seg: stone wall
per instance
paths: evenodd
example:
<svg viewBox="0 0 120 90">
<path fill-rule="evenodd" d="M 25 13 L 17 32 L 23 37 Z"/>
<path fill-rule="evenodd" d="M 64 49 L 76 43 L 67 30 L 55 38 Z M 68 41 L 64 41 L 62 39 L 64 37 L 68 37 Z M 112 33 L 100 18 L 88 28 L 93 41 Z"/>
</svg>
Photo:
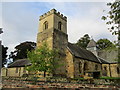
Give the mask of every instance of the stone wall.
<svg viewBox="0 0 120 90">
<path fill-rule="evenodd" d="M 53 49 L 54 48 L 58 50 L 62 53 L 65 54 L 65 50 L 67 46 L 68 41 L 68 37 L 67 34 L 64 33 L 58 30 L 52 28 L 50 29 L 49 29 L 43 32 L 38 33 L 37 38 L 37 47 L 41 46 L 43 43 L 44 42 L 46 42 L 47 43 L 49 48 Z"/>
<path fill-rule="evenodd" d="M 1 76 L 7 76 L 7 68 L 3 67 L 1 70 Z"/>
<path fill-rule="evenodd" d="M 57 29 L 58 29 L 58 22 L 61 22 L 62 24 L 61 31 L 67 34 L 67 17 L 66 16 L 62 16 L 64 15 L 59 13 L 61 12 L 57 12 L 55 9 L 51 9 L 53 10 L 49 11 L 43 15 L 41 15 L 39 21 L 40 19 L 39 26 L 39 30 L 37 31 L 42 32 L 44 31 L 43 25 L 46 20 L 48 23 L 48 29 L 52 28 Z"/>
<path fill-rule="evenodd" d="M 66 72 L 66 65 L 65 56 L 63 55 L 62 57 L 62 55 L 59 57 L 60 59 L 58 63 L 58 68 L 55 69 L 55 76 L 66 77 L 67 77 Z"/>
<path fill-rule="evenodd" d="M 120 77 L 120 68 L 118 64 L 110 64 L 111 76 L 112 77 Z"/>
<path fill-rule="evenodd" d="M 114 77 L 120 77 L 120 66 L 119 68 L 118 64 L 102 64 L 102 74 L 103 76 Z"/>
<path fill-rule="evenodd" d="M 21 76 L 26 73 L 29 73 L 23 68 L 25 67 L 17 67 L 13 68 L 2 68 L 2 76 Z"/>
<path fill-rule="evenodd" d="M 44 26 L 43 25 L 46 20 L 48 23 L 48 29 L 53 28 L 54 18 L 54 14 L 50 14 L 52 15 L 47 16 L 41 20 L 40 19 L 38 32 L 43 32 L 44 30 Z"/>
<path fill-rule="evenodd" d="M 48 45 L 48 47 L 52 49 L 53 47 L 53 28 L 46 30 L 43 32 L 39 32 L 37 35 L 37 47 L 39 47 L 44 43 L 42 42 L 46 42 Z"/>
<path fill-rule="evenodd" d="M 64 19 L 59 17 L 59 16 L 55 14 L 54 17 L 54 28 L 57 29 L 58 29 L 58 22 L 61 22 L 62 24 L 61 31 L 65 33 L 66 35 L 67 33 L 67 20 Z"/>
<path fill-rule="evenodd" d="M 2 85 L 1 85 L 3 90 L 5 89 L 6 90 L 6 89 L 11 90 L 11 89 L 14 90 L 43 90 L 41 89 L 45 90 L 43 89 L 47 90 L 45 89 L 50 90 L 55 90 L 57 89 L 64 90 L 68 89 L 66 90 L 105 90 L 103 89 L 108 90 L 118 90 L 120 87 L 119 88 L 120 84 L 120 80 L 115 80 L 111 81 L 109 80 L 99 79 L 83 80 L 71 80 L 69 83 L 69 80 L 68 82 L 66 78 L 62 78 L 52 79 L 48 80 L 44 78 L 44 80 L 35 80 L 37 81 L 32 80 L 27 77 L 2 77 L 3 78 L 2 81 Z M 118 82 L 115 82 L 116 81 Z"/>
<path fill-rule="evenodd" d="M 102 64 L 102 76 L 106 76 L 111 77 L 111 74 L 109 64 Z"/>
<path fill-rule="evenodd" d="M 99 71 L 100 73 L 101 69 L 101 64 L 93 62 L 86 60 L 81 59 L 79 58 L 75 58 L 74 56 L 74 62 L 75 74 L 74 72 L 75 77 L 79 77 L 81 75 L 85 75 L 86 72 L 92 72 L 90 73 L 97 71 Z"/>
<path fill-rule="evenodd" d="M 68 38 L 67 34 L 64 33 L 58 30 L 54 29 L 53 38 L 53 48 L 57 49 L 57 51 L 58 49 L 61 54 L 65 54 L 65 51 L 67 47 L 68 42 Z"/>
<path fill-rule="evenodd" d="M 49 29 L 45 31 L 38 33 L 37 40 L 37 47 L 39 47 L 44 43 L 42 42 L 46 42 L 47 43 L 49 48 L 53 49 L 54 48 L 58 50 L 60 55 L 59 57 L 60 59 L 59 64 L 65 64 L 56 69 L 56 74 L 60 74 L 64 75 L 62 74 L 66 75 L 65 59 L 66 56 L 65 51 L 65 50 L 67 46 L 68 41 L 67 37 L 68 38 L 67 34 L 65 34 L 65 33 L 58 30 L 51 28 L 53 29 Z"/>
<path fill-rule="evenodd" d="M 73 56 L 70 52 L 69 49 L 66 49 L 66 66 L 67 76 L 71 78 L 74 78 L 74 67 Z"/>
</svg>

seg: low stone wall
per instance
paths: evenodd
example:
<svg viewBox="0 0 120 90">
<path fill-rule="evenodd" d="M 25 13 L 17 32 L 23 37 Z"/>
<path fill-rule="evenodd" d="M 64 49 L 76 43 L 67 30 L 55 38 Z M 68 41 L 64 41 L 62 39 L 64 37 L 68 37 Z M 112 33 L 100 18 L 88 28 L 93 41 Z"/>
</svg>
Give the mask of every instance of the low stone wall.
<svg viewBox="0 0 120 90">
<path fill-rule="evenodd" d="M 67 88 L 66 89 L 70 88 L 68 89 L 78 88 L 76 89 L 80 88 L 78 89 L 83 88 L 90 88 L 88 89 L 93 88 L 108 88 L 113 90 L 117 90 L 117 88 L 120 88 L 119 84 L 118 86 L 113 84 L 114 83 L 110 83 L 110 81 L 102 80 L 103 79 L 98 80 L 100 79 L 95 79 L 91 81 L 89 80 L 72 80 L 68 81 L 66 78 L 54 79 L 56 78 L 49 79 L 43 78 L 40 80 L 36 80 L 36 81 L 29 78 L 11 77 L 3 77 L 2 80 L 2 88 L 55 88 L 53 89 L 58 88 L 63 89 Z M 98 83 L 99 82 L 101 83 Z"/>
</svg>

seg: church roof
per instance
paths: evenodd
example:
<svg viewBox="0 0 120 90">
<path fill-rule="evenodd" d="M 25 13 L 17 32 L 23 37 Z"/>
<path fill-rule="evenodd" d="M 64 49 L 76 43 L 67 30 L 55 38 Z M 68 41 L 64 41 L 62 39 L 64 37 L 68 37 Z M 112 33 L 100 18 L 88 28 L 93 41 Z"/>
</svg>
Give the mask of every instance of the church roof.
<svg viewBox="0 0 120 90">
<path fill-rule="evenodd" d="M 71 52 L 75 57 L 83 59 L 90 61 L 92 61 L 98 63 L 110 63 L 106 61 L 105 61 L 102 59 L 97 57 L 91 52 L 85 49 L 81 48 L 74 44 L 68 43 L 68 47 Z"/>
<path fill-rule="evenodd" d="M 99 57 L 97 57 L 100 61 L 102 64 L 110 64 L 112 62 L 109 62 Z"/>
<path fill-rule="evenodd" d="M 31 65 L 30 61 L 26 59 L 19 59 L 21 60 L 17 60 L 12 63 L 9 65 L 8 64 L 8 68 L 15 67 L 25 67 L 27 64 L 27 66 Z"/>
<path fill-rule="evenodd" d="M 94 47 L 96 47 L 97 46 L 95 41 L 93 39 L 91 40 L 90 41 L 87 46 L 87 48 Z"/>
<path fill-rule="evenodd" d="M 87 50 L 77 46 L 77 45 L 69 43 L 68 42 L 68 47 L 71 53 L 77 58 L 81 58 L 81 59 L 90 61 L 103 64 L 109 64 L 109 62 L 104 60 L 105 59 L 99 58 L 101 57 L 96 57 L 93 53 Z M 23 67 L 31 65 L 30 61 L 26 59 L 20 59 L 15 61 L 9 65 L 8 64 L 8 68 L 15 67 Z"/>
</svg>

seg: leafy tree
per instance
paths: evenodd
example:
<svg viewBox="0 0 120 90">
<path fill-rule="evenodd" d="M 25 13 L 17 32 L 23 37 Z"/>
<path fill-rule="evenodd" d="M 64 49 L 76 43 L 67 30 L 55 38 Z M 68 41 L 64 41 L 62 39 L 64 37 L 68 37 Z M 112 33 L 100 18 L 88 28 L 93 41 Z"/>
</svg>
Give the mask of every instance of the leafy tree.
<svg viewBox="0 0 120 90">
<path fill-rule="evenodd" d="M 111 27 L 108 28 L 110 31 L 111 32 L 113 33 L 111 34 L 118 35 L 118 62 L 120 62 L 120 1 L 118 0 L 115 1 L 111 3 L 107 3 L 107 4 L 110 8 L 110 10 L 109 10 L 107 15 L 106 16 L 102 16 L 103 21 L 104 20 L 107 20 L 106 23 L 107 24 Z"/>
<path fill-rule="evenodd" d="M 0 28 L 0 34 L 3 33 L 2 28 Z"/>
<path fill-rule="evenodd" d="M 108 4 L 106 5 L 110 7 L 110 11 L 108 11 L 108 13 L 106 16 L 102 16 L 102 17 L 103 20 L 107 20 L 106 23 L 107 24 L 111 26 L 108 28 L 110 31 L 111 32 L 113 32 L 111 33 L 117 35 L 118 33 L 118 29 L 120 22 L 120 1 L 116 1 L 112 3 L 106 3 Z"/>
<path fill-rule="evenodd" d="M 97 48 L 100 50 L 108 49 L 116 47 L 115 46 L 112 42 L 107 39 L 99 39 L 97 42 Z"/>
<path fill-rule="evenodd" d="M 6 61 L 7 56 L 7 53 L 8 47 L 4 47 L 2 44 L 2 67 L 3 67 L 5 63 L 6 65 L 7 59 Z"/>
<path fill-rule="evenodd" d="M 41 47 L 36 49 L 37 50 L 29 51 L 28 50 L 27 58 L 28 56 L 28 60 L 30 60 L 32 64 L 32 65 L 27 67 L 27 70 L 30 71 L 40 72 L 43 71 L 44 73 L 44 78 L 46 76 L 46 72 L 53 73 L 54 74 L 55 69 L 59 67 L 58 62 L 59 60 L 58 55 L 59 57 L 58 51 L 54 49 L 54 50 L 49 49 L 46 43 L 44 43 Z"/>
<path fill-rule="evenodd" d="M 36 45 L 36 43 L 34 42 L 30 42 L 26 41 L 26 42 L 21 43 L 15 47 L 15 51 L 11 52 L 11 55 L 10 53 L 9 58 L 12 58 L 14 60 L 27 58 L 27 51 L 30 51 L 35 49 Z"/>
<path fill-rule="evenodd" d="M 78 40 L 76 44 L 78 46 L 84 48 L 86 48 L 89 42 L 90 42 L 90 38 L 88 34 L 86 34 Z"/>
</svg>

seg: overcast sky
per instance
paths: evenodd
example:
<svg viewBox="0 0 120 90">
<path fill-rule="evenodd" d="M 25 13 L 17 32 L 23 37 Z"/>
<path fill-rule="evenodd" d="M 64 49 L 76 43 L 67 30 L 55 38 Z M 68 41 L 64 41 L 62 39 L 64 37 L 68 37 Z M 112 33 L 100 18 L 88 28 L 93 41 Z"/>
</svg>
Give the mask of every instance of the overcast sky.
<svg viewBox="0 0 120 90">
<path fill-rule="evenodd" d="M 111 34 L 107 29 L 107 27 L 104 20 L 103 22 L 101 19 L 101 17 L 106 13 L 102 11 L 104 10 L 108 10 L 108 7 L 106 6 L 106 2 L 4 2 L 0 3 L 0 8 L 2 7 L 2 9 L 0 9 L 0 20 L 0 27 L 2 27 L 4 32 L 2 35 L 2 44 L 8 47 L 9 47 L 9 52 L 13 51 L 15 46 L 21 43 L 22 42 L 28 41 L 32 41 L 36 42 L 37 32 L 38 34 L 38 28 L 39 16 L 45 13 L 54 8 L 58 11 L 60 11 L 63 15 L 67 16 L 68 21 L 67 22 L 67 27 L 69 42 L 75 43 L 77 40 L 85 34 L 88 34 L 93 37 L 93 39 L 97 40 L 101 38 L 107 38 L 111 40 L 112 41 L 116 40 L 115 36 L 111 35 Z"/>
</svg>

